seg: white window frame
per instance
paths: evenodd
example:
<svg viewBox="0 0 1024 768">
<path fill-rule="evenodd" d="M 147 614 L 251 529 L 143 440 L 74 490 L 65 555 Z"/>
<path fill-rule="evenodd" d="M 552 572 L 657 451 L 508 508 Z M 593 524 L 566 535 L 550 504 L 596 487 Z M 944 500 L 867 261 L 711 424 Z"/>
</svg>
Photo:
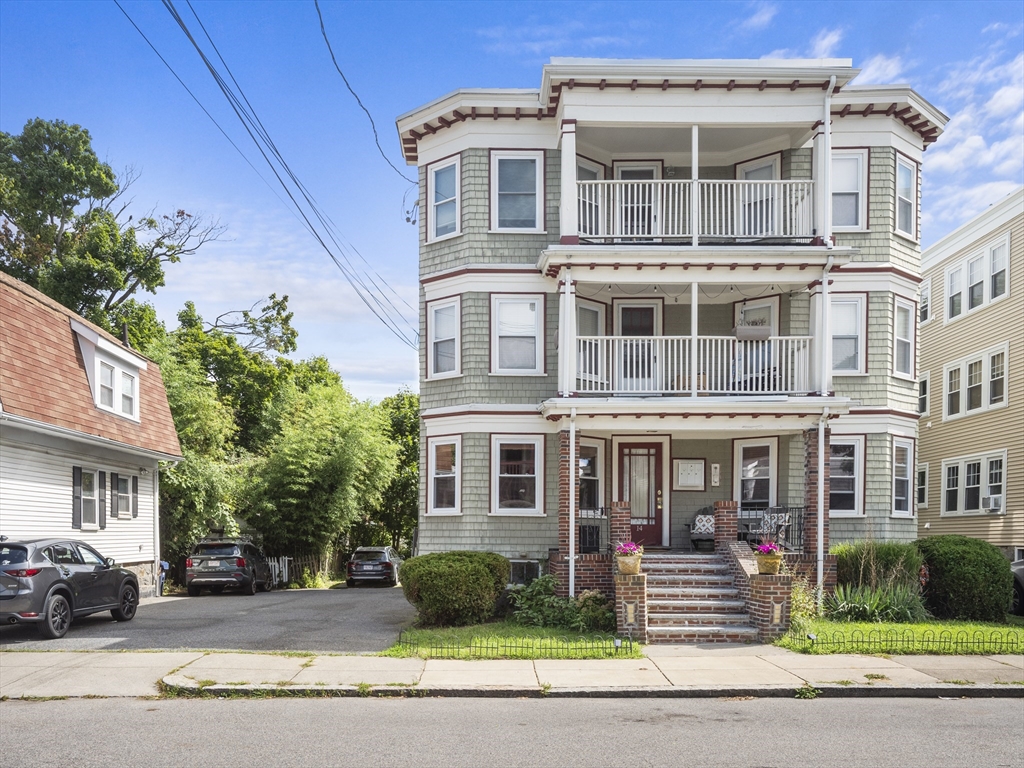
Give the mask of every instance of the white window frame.
<svg viewBox="0 0 1024 768">
<path fill-rule="evenodd" d="M 984 452 L 946 459 L 942 461 L 940 517 L 982 516 L 990 513 L 980 505 L 980 499 L 988 495 L 989 461 L 1000 460 L 1002 464 L 1002 493 L 1004 504 L 1007 497 L 1007 449 L 999 451 Z M 980 462 L 981 470 L 979 501 L 979 508 L 975 510 L 965 510 L 966 482 L 966 464 Z M 947 493 L 947 467 L 958 466 L 957 509 L 952 511 L 948 510 Z"/>
<path fill-rule="evenodd" d="M 829 297 L 830 303 L 830 314 L 834 305 L 844 303 L 855 304 L 857 308 L 858 365 L 856 369 L 837 369 L 833 368 L 832 373 L 833 377 L 842 376 L 852 376 L 865 375 L 867 371 L 867 349 L 866 316 L 865 310 L 866 302 L 864 295 L 834 295 Z M 831 359 L 830 366 L 834 361 L 833 343 L 834 335 L 834 325 L 830 317 L 829 327 L 833 331 L 832 335 L 828 340 L 828 354 Z"/>
<path fill-rule="evenodd" d="M 915 473 L 915 483 L 914 496 L 916 508 L 921 509 L 927 509 L 929 502 L 929 483 L 930 479 L 929 470 L 929 464 L 926 462 L 918 463 Z M 919 496 L 918 492 L 922 487 L 924 491 L 924 502 L 918 500 Z M 924 476 L 924 481 L 923 486 L 919 481 L 919 475 L 923 472 Z"/>
<path fill-rule="evenodd" d="M 779 472 L 778 457 L 778 438 L 755 438 L 733 440 L 733 490 L 734 498 L 741 504 L 742 486 L 742 448 L 747 447 L 769 446 L 769 506 L 776 506 L 778 502 L 778 476 Z"/>
<path fill-rule="evenodd" d="M 932 302 L 932 292 L 931 288 L 932 284 L 931 277 L 923 279 L 919 287 L 918 321 L 921 326 L 931 321 L 935 314 L 935 307 Z"/>
<path fill-rule="evenodd" d="M 767 307 L 770 312 L 769 325 L 771 337 L 779 334 L 780 296 L 774 296 L 761 299 L 753 299 L 737 302 L 734 306 L 734 326 L 739 326 L 743 321 L 743 316 L 746 311 L 760 309 Z"/>
<path fill-rule="evenodd" d="M 856 225 L 837 225 L 833 222 L 833 230 L 837 232 L 859 232 L 868 230 L 868 222 L 867 215 L 868 207 L 867 194 L 868 186 L 867 181 L 868 153 L 867 149 L 850 150 L 834 149 L 832 153 L 832 160 L 853 158 L 857 160 L 858 167 L 857 172 L 858 186 L 857 190 L 839 190 L 840 193 L 856 192 L 858 196 L 857 221 Z M 833 187 L 832 194 L 835 195 L 836 191 L 833 181 Z M 833 171 L 833 180 L 835 176 Z"/>
<path fill-rule="evenodd" d="M 918 381 L 918 411 L 920 417 L 930 416 L 930 406 L 932 393 L 929 370 L 919 374 Z M 926 386 L 923 398 L 925 402 L 925 406 L 922 411 L 920 407 L 920 401 L 922 398 L 920 386 L 923 382 Z"/>
<path fill-rule="evenodd" d="M 580 445 L 596 449 L 597 474 L 596 476 L 598 508 L 604 507 L 605 491 L 605 440 L 581 438 Z"/>
<path fill-rule="evenodd" d="M 545 439 L 544 435 L 531 434 L 525 435 L 491 434 L 491 506 L 489 515 L 507 517 L 545 517 L 544 478 L 544 459 Z M 501 445 L 510 443 L 533 444 L 535 452 L 534 478 L 536 483 L 535 494 L 536 505 L 532 508 L 499 508 L 500 451 Z"/>
<path fill-rule="evenodd" d="M 461 366 L 461 297 L 457 296 L 427 303 L 427 379 L 431 380 L 457 377 L 462 375 Z M 455 314 L 455 366 L 452 371 L 436 372 L 435 342 L 439 341 L 436 336 L 437 323 L 434 316 L 435 311 L 454 306 Z"/>
<path fill-rule="evenodd" d="M 427 234 L 426 239 L 428 243 L 439 242 L 461 235 L 461 204 L 462 200 L 461 189 L 461 156 L 455 156 L 427 166 L 426 189 L 427 215 Z M 455 231 L 437 236 L 436 229 L 437 220 L 435 211 L 436 205 L 434 198 L 434 181 L 436 172 L 455 166 Z"/>
<path fill-rule="evenodd" d="M 913 440 L 893 436 L 891 442 L 891 464 L 892 468 L 891 475 L 892 488 L 890 508 L 892 517 L 903 518 L 913 518 L 915 514 L 916 482 L 915 449 Z M 905 448 L 907 452 L 907 510 L 896 510 L 896 491 L 897 471 L 896 454 L 897 448 Z"/>
<path fill-rule="evenodd" d="M 767 167 L 771 167 L 772 171 L 772 180 L 779 180 L 781 172 L 781 153 L 773 153 L 772 155 L 736 164 L 736 169 L 735 171 L 737 180 L 746 180 L 744 174 L 750 171 L 755 171 Z"/>
<path fill-rule="evenodd" d="M 129 518 L 131 517 L 132 505 L 132 488 L 133 476 L 128 474 L 117 473 L 118 487 L 121 481 L 127 482 L 127 492 L 124 494 L 120 493 L 120 489 L 111 485 L 110 493 L 113 498 L 113 508 L 116 513 L 111 517 L 121 517 L 122 513 Z M 121 508 L 121 502 L 122 498 L 126 498 L 124 511 Z M 115 473 L 108 473 L 109 476 Z"/>
<path fill-rule="evenodd" d="M 894 232 L 916 242 L 918 238 L 917 232 L 919 174 L 918 165 L 914 162 L 897 154 L 893 191 L 894 195 Z M 911 230 L 907 231 L 900 229 L 899 214 L 900 197 L 899 192 L 899 171 L 901 165 L 909 169 L 912 175 L 911 180 L 911 193 L 913 197 L 909 201 L 911 205 Z"/>
<path fill-rule="evenodd" d="M 461 435 L 427 438 L 427 516 L 461 516 L 461 468 L 462 462 Z M 455 508 L 435 508 L 434 503 L 434 495 L 436 471 L 436 459 L 435 448 L 440 445 L 455 445 L 455 453 L 454 471 L 455 477 Z"/>
<path fill-rule="evenodd" d="M 1010 278 L 1010 234 L 1006 233 L 946 267 L 944 271 L 945 299 L 946 307 L 944 323 L 949 323 L 983 310 L 987 307 L 1008 297 L 1011 291 Z M 1003 270 L 1005 273 L 1003 293 L 996 297 L 992 297 L 993 258 L 996 251 L 1001 248 L 1005 249 L 1005 261 Z M 970 307 L 970 265 L 981 259 L 982 273 L 982 301 L 976 306 Z M 949 303 L 952 296 L 950 289 L 950 280 L 953 273 L 959 273 L 960 313 L 952 316 L 949 310 Z"/>
<path fill-rule="evenodd" d="M 83 467 L 81 471 L 82 476 L 81 495 L 82 511 L 81 526 L 81 530 L 96 531 L 100 530 L 99 526 L 100 506 L 100 491 L 99 470 L 87 468 Z M 91 496 L 86 496 L 85 485 L 85 477 L 90 474 L 93 478 L 93 492 Z M 90 499 L 93 503 L 93 508 L 92 519 L 88 520 L 86 514 L 86 501 Z"/>
<path fill-rule="evenodd" d="M 956 420 L 1006 407 L 1009 399 L 1009 373 L 1010 369 L 1009 342 L 1003 342 L 973 354 L 945 364 L 943 370 L 942 421 Z M 968 372 L 970 363 L 982 362 L 982 406 L 968 411 Z M 1002 401 L 991 403 L 991 366 L 992 356 L 1003 354 L 1003 386 Z M 960 370 L 959 413 L 949 414 L 948 382 L 950 370 Z"/>
<path fill-rule="evenodd" d="M 95 369 L 95 375 L 97 384 L 94 401 L 97 407 L 106 412 L 138 422 L 140 420 L 139 415 L 140 378 L 138 369 L 129 367 L 114 358 L 96 354 Z M 108 406 L 102 403 L 102 375 L 103 365 L 113 369 L 113 406 Z M 132 377 L 132 409 L 130 413 L 122 410 L 122 381 L 125 376 Z"/>
<path fill-rule="evenodd" d="M 854 445 L 856 449 L 854 458 L 855 468 L 854 472 L 855 486 L 855 510 L 843 510 L 833 511 L 830 504 L 829 517 L 844 518 L 863 517 L 865 513 L 864 498 L 864 491 L 866 464 L 865 451 L 865 437 L 861 435 L 842 435 L 833 433 L 830 439 L 830 446 L 835 445 Z"/>
<path fill-rule="evenodd" d="M 544 294 L 492 294 L 490 323 L 491 327 L 491 375 L 512 376 L 546 376 L 544 368 L 545 356 L 545 322 L 546 304 Z M 532 301 L 537 303 L 536 322 L 534 336 L 536 340 L 535 351 L 535 366 L 530 369 L 500 369 L 499 344 L 499 318 L 500 306 L 505 303 L 523 303 Z"/>
<path fill-rule="evenodd" d="M 894 377 L 912 380 L 915 379 L 916 359 L 916 346 L 917 310 L 912 302 L 897 296 L 894 300 L 893 322 L 892 373 Z M 908 357 L 909 371 L 902 371 L 898 369 L 898 349 L 901 341 L 906 342 L 910 347 Z M 898 334 L 898 317 L 900 309 L 905 309 L 908 314 L 908 330 L 910 335 L 908 339 L 901 339 Z"/>
<path fill-rule="evenodd" d="M 544 234 L 546 226 L 545 218 L 546 206 L 544 198 L 545 186 L 545 152 L 541 150 L 491 150 L 490 155 L 490 208 L 491 214 L 490 229 L 491 233 L 525 233 Z M 536 223 L 534 227 L 499 227 L 498 192 L 499 169 L 500 159 L 516 159 L 535 159 L 537 172 L 535 182 L 536 198 L 535 219 Z"/>
</svg>

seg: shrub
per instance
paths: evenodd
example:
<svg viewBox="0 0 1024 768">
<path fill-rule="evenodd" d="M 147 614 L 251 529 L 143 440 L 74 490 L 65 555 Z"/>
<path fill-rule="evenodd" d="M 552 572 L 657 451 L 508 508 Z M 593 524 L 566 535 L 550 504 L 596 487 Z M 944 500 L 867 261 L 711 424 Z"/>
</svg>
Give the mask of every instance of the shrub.
<svg viewBox="0 0 1024 768">
<path fill-rule="evenodd" d="M 984 541 L 956 535 L 946 535 L 917 540 L 916 545 L 923 555 L 928 571 L 928 581 L 924 593 L 926 607 L 938 617 L 949 619 L 1003 622 L 1012 597 L 1013 579 L 1007 560 L 996 547 Z"/>
<path fill-rule="evenodd" d="M 889 586 L 872 587 L 867 585 L 845 585 L 839 584 L 833 593 L 826 596 L 824 602 L 824 610 L 827 617 L 839 621 L 858 621 L 904 623 L 913 623 L 925 621 L 928 617 L 917 585 L 898 584 Z"/>
<path fill-rule="evenodd" d="M 799 632 L 818 616 L 815 590 L 810 585 L 808 578 L 794 575 L 792 580 L 790 618 L 792 629 Z"/>
<path fill-rule="evenodd" d="M 913 586 L 919 584 L 919 574 L 923 560 L 921 552 L 911 543 L 868 541 L 834 545 L 830 552 L 837 556 L 837 582 L 841 585 L 877 587 L 902 585 Z"/>
<path fill-rule="evenodd" d="M 513 620 L 524 626 L 540 626 L 579 631 L 615 631 L 615 616 L 608 599 L 597 590 L 585 590 L 576 598 L 560 597 L 555 594 L 557 582 L 550 574 L 536 579 L 528 585 L 514 588 L 509 597 L 514 607 Z"/>
<path fill-rule="evenodd" d="M 321 589 L 326 588 L 327 584 L 321 573 L 312 573 L 308 567 L 304 567 L 299 582 L 300 588 L 309 589 Z"/>
<path fill-rule="evenodd" d="M 446 552 L 415 557 L 405 561 L 401 568 L 402 587 L 406 599 L 418 609 L 420 623 L 424 625 L 457 626 L 482 622 L 493 617 L 497 600 L 507 584 L 510 568 L 508 560 L 494 553 L 474 552 Z"/>
</svg>

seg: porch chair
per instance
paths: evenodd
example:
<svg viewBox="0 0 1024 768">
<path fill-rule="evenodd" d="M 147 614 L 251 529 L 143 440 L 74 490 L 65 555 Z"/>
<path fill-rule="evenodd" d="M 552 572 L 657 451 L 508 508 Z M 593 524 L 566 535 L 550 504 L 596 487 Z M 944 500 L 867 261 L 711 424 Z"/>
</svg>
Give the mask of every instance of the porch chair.
<svg viewBox="0 0 1024 768">
<path fill-rule="evenodd" d="M 756 538 L 773 538 L 783 550 L 788 549 L 788 535 L 790 523 L 790 513 L 786 511 L 774 511 L 766 510 L 760 520 L 751 524 L 748 530 L 747 541 L 756 544 Z"/>
<path fill-rule="evenodd" d="M 699 511 L 692 522 L 686 526 L 688 532 L 689 544 L 690 551 L 694 551 L 696 542 L 701 541 L 711 541 L 713 547 L 715 528 L 715 523 L 714 514 L 706 507 Z"/>
</svg>

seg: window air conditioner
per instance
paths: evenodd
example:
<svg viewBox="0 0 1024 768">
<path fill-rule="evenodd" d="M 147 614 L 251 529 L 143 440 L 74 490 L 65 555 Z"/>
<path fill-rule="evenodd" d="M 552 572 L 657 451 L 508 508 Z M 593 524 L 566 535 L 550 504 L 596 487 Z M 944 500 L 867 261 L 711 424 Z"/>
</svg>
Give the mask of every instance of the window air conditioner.
<svg viewBox="0 0 1024 768">
<path fill-rule="evenodd" d="M 982 507 L 987 510 L 998 514 L 1002 513 L 1002 504 L 1003 498 L 1001 494 L 997 495 L 984 496 L 982 499 Z"/>
</svg>

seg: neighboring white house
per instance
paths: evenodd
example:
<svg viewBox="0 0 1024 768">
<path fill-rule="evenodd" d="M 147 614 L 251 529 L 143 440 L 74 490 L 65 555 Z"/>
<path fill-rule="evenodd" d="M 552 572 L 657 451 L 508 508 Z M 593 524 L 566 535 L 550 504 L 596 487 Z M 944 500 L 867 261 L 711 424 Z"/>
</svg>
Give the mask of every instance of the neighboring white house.
<svg viewBox="0 0 1024 768">
<path fill-rule="evenodd" d="M 160 463 L 180 460 L 180 448 L 158 366 L 103 330 L 20 281 L 0 272 L 0 533 L 11 539 L 59 537 L 82 540 L 138 574 L 142 595 L 152 594 L 159 574 L 158 484 Z"/>
<path fill-rule="evenodd" d="M 848 59 L 774 61 L 553 59 L 543 70 L 540 89 L 460 89 L 399 117 L 397 124 L 406 161 L 419 167 L 422 457 L 418 552 L 488 548 L 512 558 L 517 577 L 548 567 L 580 585 L 611 589 L 611 558 L 604 557 L 611 537 L 608 508 L 628 503 L 632 539 L 649 547 L 688 548 L 697 514 L 718 504 L 739 506 L 739 534 L 773 510 L 791 520 L 790 543 L 810 556 L 818 543 L 815 521 L 822 504 L 824 542 L 872 537 L 909 541 L 917 535 L 913 486 L 918 420 L 915 322 L 920 271 L 920 165 L 924 151 L 940 134 L 947 118 L 907 85 L 849 85 L 858 72 Z"/>
</svg>

